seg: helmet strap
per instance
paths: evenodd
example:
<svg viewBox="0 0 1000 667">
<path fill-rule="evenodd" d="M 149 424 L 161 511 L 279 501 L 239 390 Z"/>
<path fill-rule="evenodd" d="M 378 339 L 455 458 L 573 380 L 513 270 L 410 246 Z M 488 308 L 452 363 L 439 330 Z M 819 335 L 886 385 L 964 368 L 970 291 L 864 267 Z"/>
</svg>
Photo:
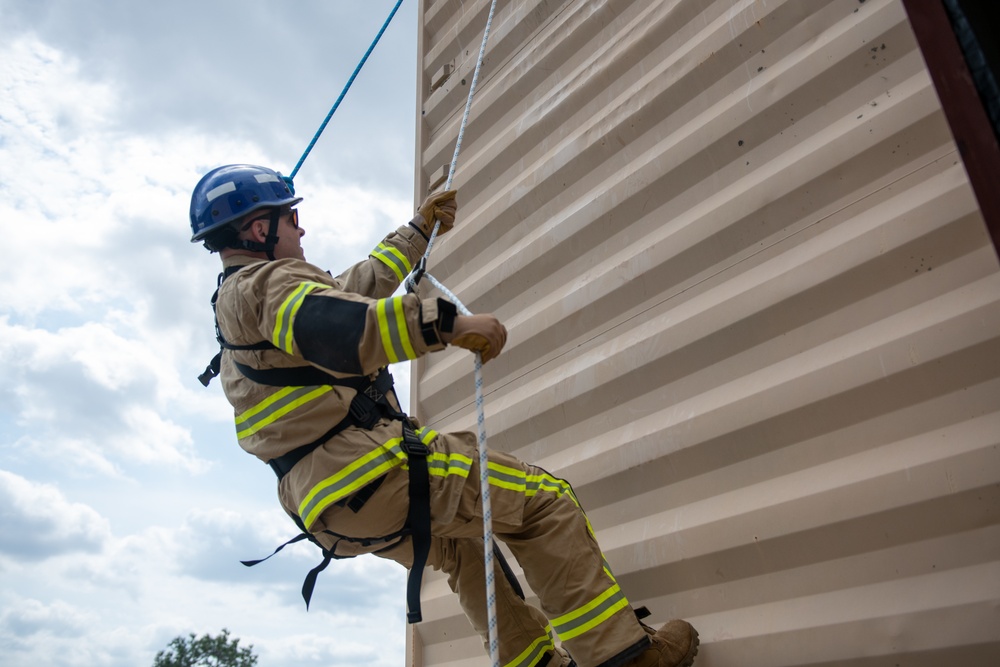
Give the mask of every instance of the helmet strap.
<svg viewBox="0 0 1000 667">
<path fill-rule="evenodd" d="M 276 208 L 271 211 L 269 218 L 269 226 L 267 234 L 263 243 L 247 240 L 241 241 L 240 245 L 245 249 L 254 252 L 264 252 L 271 261 L 275 260 L 274 250 L 279 239 L 277 232 L 282 212 L 281 208 Z"/>
<path fill-rule="evenodd" d="M 281 209 L 273 209 L 270 216 L 270 221 L 268 233 L 265 239 L 265 251 L 269 260 L 274 261 L 275 259 L 274 250 L 279 239 L 277 235 L 278 226 L 282 212 Z"/>
</svg>

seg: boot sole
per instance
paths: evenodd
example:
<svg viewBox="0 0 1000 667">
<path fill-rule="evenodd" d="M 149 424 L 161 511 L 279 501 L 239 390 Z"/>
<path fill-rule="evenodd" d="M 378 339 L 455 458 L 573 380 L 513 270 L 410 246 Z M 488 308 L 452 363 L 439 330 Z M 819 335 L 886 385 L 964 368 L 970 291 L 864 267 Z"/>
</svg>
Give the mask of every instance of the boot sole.
<svg viewBox="0 0 1000 667">
<path fill-rule="evenodd" d="M 677 667 L 692 667 L 696 655 L 698 654 L 700 642 L 698 631 L 692 627 L 692 632 L 691 645 L 687 653 L 678 665 Z"/>
</svg>

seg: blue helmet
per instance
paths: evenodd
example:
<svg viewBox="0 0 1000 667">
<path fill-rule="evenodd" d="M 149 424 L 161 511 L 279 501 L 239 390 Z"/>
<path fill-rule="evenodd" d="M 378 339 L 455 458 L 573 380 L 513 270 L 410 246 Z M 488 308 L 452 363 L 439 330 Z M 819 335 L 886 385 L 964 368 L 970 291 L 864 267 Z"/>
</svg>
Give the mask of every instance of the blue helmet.
<svg viewBox="0 0 1000 667">
<path fill-rule="evenodd" d="M 270 169 L 253 165 L 239 164 L 219 167 L 207 173 L 199 182 L 193 191 L 190 209 L 190 217 L 193 235 L 192 242 L 202 241 L 209 234 L 258 209 L 285 206 L 293 206 L 303 199 L 294 196 L 294 192 L 281 174 Z"/>
</svg>

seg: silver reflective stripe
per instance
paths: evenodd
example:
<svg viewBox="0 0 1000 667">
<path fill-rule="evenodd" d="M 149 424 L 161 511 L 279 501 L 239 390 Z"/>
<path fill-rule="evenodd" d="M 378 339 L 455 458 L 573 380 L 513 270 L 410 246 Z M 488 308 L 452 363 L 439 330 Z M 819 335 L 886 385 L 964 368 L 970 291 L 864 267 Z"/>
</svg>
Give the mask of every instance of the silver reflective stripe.
<svg viewBox="0 0 1000 667">
<path fill-rule="evenodd" d="M 553 627 L 562 640 L 568 640 L 580 635 L 606 621 L 618 611 L 628 605 L 627 598 L 616 583 L 605 593 L 606 597 L 599 596 L 596 600 L 600 600 L 598 604 L 591 603 L 573 612 L 553 621 Z"/>
<path fill-rule="evenodd" d="M 387 305 L 387 329 L 389 334 L 393 349 L 398 359 L 402 360 L 409 358 L 404 347 L 399 328 L 399 324 L 397 314 L 395 308 L 395 299 L 391 299 Z"/>
<path fill-rule="evenodd" d="M 274 175 L 268 174 L 256 174 L 255 178 L 258 183 L 273 182 L 278 182 L 279 179 Z"/>
<path fill-rule="evenodd" d="M 353 461 L 332 476 L 315 485 L 300 503 L 299 514 L 308 529 L 326 508 L 337 501 L 354 493 L 370 482 L 379 477 L 398 465 L 405 465 L 408 458 L 402 449 L 403 438 L 397 436 L 378 448 Z M 417 433 L 423 443 L 429 445 L 437 436 L 437 432 L 427 428 L 420 428 Z M 471 466 L 471 458 L 462 463 L 467 467 Z M 446 458 L 441 454 L 433 453 L 432 457 Z M 460 456 L 456 454 L 446 457 L 450 460 Z M 453 465 L 454 469 L 463 465 Z"/>
<path fill-rule="evenodd" d="M 505 473 L 490 465 L 489 470 L 489 480 L 492 482 L 505 482 L 523 489 L 526 485 L 526 477 L 524 473 L 520 471 L 514 471 L 511 473 Z"/>
<path fill-rule="evenodd" d="M 444 455 L 436 454 L 432 454 L 428 461 L 429 474 L 437 474 L 439 470 L 441 475 L 444 476 L 451 474 L 457 474 L 467 478 L 472 466 L 471 460 L 461 460 L 466 457 L 459 458 L 455 455 L 445 458 Z M 439 456 L 443 458 L 436 458 Z"/>
<path fill-rule="evenodd" d="M 339 477 L 335 475 L 314 488 L 300 507 L 300 517 L 308 528 L 326 507 L 355 492 L 366 484 L 385 473 L 389 469 L 402 463 L 405 457 L 400 446 L 402 439 L 395 439 L 389 443 L 343 469 L 341 473 L 346 473 Z"/>
<path fill-rule="evenodd" d="M 413 359 L 417 357 L 410 340 L 405 317 L 403 297 L 382 299 L 377 302 L 376 311 L 382 345 L 388 359 L 391 364 L 406 359 Z"/>
<path fill-rule="evenodd" d="M 320 283 L 310 282 L 302 282 L 284 301 L 277 312 L 272 342 L 279 349 L 289 354 L 294 354 L 294 338 L 292 332 L 293 322 L 298 310 L 306 296 L 314 290 L 327 288 L 328 286 Z"/>
<path fill-rule="evenodd" d="M 220 185 L 214 188 L 207 193 L 206 192 L 206 197 L 209 202 L 213 201 L 222 195 L 236 190 L 236 186 L 234 182 L 229 182 Z"/>
<path fill-rule="evenodd" d="M 551 626 L 546 626 L 546 630 L 548 634 L 535 640 L 532 644 L 513 660 L 503 667 L 535 667 L 544 655 L 549 651 L 554 651 L 554 642 L 551 635 Z"/>
<path fill-rule="evenodd" d="M 408 274 L 412 268 L 407 258 L 397 249 L 384 243 L 380 243 L 378 247 L 372 254 L 378 259 L 389 266 L 397 277 L 401 280 Z"/>
<path fill-rule="evenodd" d="M 303 404 L 315 398 L 328 392 L 333 388 L 328 385 L 314 385 L 316 386 L 286 387 L 273 394 L 249 410 L 237 416 L 236 420 L 237 438 L 241 439 L 253 434 Z"/>
</svg>

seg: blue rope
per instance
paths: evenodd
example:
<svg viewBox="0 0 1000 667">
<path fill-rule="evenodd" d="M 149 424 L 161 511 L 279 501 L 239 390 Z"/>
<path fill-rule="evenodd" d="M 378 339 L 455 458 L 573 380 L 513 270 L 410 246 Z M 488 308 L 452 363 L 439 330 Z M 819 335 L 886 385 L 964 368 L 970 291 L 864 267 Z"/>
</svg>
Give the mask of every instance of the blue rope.
<svg viewBox="0 0 1000 667">
<path fill-rule="evenodd" d="M 357 76 L 395 15 L 403 0 L 398 0 L 376 36 L 351 76 L 323 122 L 289 176 L 285 178 L 286 182 L 291 181 L 295 177 L 306 158 L 308 156 L 329 122 Z"/>
</svg>

